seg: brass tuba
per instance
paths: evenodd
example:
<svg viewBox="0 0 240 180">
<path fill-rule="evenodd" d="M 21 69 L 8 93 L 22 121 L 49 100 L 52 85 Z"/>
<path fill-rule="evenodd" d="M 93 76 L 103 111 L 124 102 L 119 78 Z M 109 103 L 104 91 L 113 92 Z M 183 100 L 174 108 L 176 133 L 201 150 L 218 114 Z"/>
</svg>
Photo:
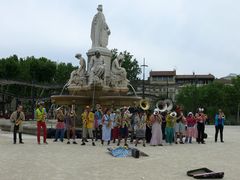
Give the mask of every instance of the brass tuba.
<svg viewBox="0 0 240 180">
<path fill-rule="evenodd" d="M 139 105 L 141 109 L 146 110 L 148 110 L 150 107 L 150 102 L 148 100 L 144 99 L 142 99 L 139 104 L 141 105 Z"/>
<path fill-rule="evenodd" d="M 158 108 L 160 112 L 171 111 L 173 107 L 173 103 L 172 100 L 168 99 L 164 99 L 166 100 L 161 100 L 157 101 L 156 106 L 156 108 Z"/>
</svg>

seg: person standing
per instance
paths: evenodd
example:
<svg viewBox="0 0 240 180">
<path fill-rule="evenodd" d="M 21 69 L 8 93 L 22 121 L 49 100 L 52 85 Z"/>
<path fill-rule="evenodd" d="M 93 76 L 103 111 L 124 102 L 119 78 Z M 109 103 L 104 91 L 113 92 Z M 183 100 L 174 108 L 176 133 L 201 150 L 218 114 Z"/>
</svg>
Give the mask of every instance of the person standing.
<svg viewBox="0 0 240 180">
<path fill-rule="evenodd" d="M 192 143 L 192 138 L 193 138 L 195 133 L 195 129 L 194 127 L 196 123 L 195 117 L 194 117 L 192 112 L 189 112 L 187 118 L 186 117 L 187 127 L 187 136 L 186 134 L 187 138 L 185 139 L 185 143 L 190 142 L 188 143 Z"/>
<path fill-rule="evenodd" d="M 152 135 L 150 143 L 150 145 L 154 146 L 159 145 L 157 146 L 162 146 L 162 137 L 161 124 L 162 118 L 161 120 L 161 115 L 159 114 L 159 110 L 157 109 L 155 109 L 153 114 L 152 114 L 150 118 L 152 123 Z"/>
<path fill-rule="evenodd" d="M 121 118 L 120 113 L 120 109 L 116 109 L 115 115 L 113 121 L 112 125 L 113 123 L 112 135 L 113 143 L 117 142 L 116 141 L 117 138 L 118 140 L 119 134 L 119 126 L 120 128 L 119 120 L 120 116 Z"/>
<path fill-rule="evenodd" d="M 122 137 L 124 140 L 124 146 L 128 146 L 127 142 L 128 134 L 128 129 L 130 125 L 130 116 L 131 118 L 132 114 L 131 115 L 127 107 L 126 106 L 122 109 L 121 114 L 121 118 L 118 120 L 120 120 L 119 125 L 120 123 L 119 133 L 120 131 L 119 135 L 118 142 L 117 146 L 119 146 L 121 142 Z"/>
<path fill-rule="evenodd" d="M 93 135 L 93 130 L 94 118 L 94 114 L 91 110 L 90 112 L 90 107 L 88 106 L 87 105 L 83 113 L 82 114 L 82 119 L 83 123 L 82 130 L 82 144 L 80 145 L 85 145 L 85 142 L 87 142 L 87 132 L 89 136 L 92 140 L 92 145 L 95 146 Z"/>
<path fill-rule="evenodd" d="M 203 143 L 201 144 L 205 144 L 204 137 L 205 126 L 205 122 L 207 118 L 207 115 L 203 113 L 204 109 L 203 108 L 199 108 L 198 111 L 198 113 L 196 113 L 195 118 L 196 118 L 197 126 L 198 135 L 197 140 L 198 144 Z"/>
<path fill-rule="evenodd" d="M 217 114 L 215 116 L 215 142 L 217 142 L 218 134 L 219 130 L 220 132 L 220 139 L 222 143 L 224 142 L 223 139 L 223 132 L 225 117 L 224 112 L 220 109 L 219 109 Z"/>
<path fill-rule="evenodd" d="M 76 139 L 75 141 L 76 137 L 75 126 L 75 122 L 76 114 L 74 110 L 69 111 L 71 110 L 69 110 L 66 115 L 65 118 L 65 125 L 67 132 L 67 137 L 68 141 L 67 144 L 70 144 L 70 137 L 71 139 L 70 135 L 71 135 L 73 140 L 73 144 L 77 144 Z"/>
<path fill-rule="evenodd" d="M 13 143 L 16 144 L 17 135 L 17 131 L 18 131 L 19 137 L 19 142 L 20 144 L 24 144 L 24 143 L 22 139 L 23 126 L 22 123 L 25 119 L 25 116 L 22 110 L 23 109 L 22 105 L 18 105 L 17 110 L 12 113 L 10 117 L 10 121 L 12 122 L 12 126 L 11 127 L 13 131 Z"/>
<path fill-rule="evenodd" d="M 183 135 L 185 131 L 185 118 L 181 109 L 177 110 L 176 108 L 177 116 L 177 118 L 175 126 L 175 144 L 178 144 L 178 140 L 177 142 L 178 136 L 180 140 L 180 144 L 184 144 L 183 141 Z"/>
<path fill-rule="evenodd" d="M 174 139 L 174 129 L 176 121 L 177 117 L 176 119 L 177 113 L 175 112 L 168 112 L 166 116 L 166 126 L 165 130 L 166 134 L 165 132 L 166 136 L 166 142 L 170 144 L 171 145 Z"/>
<path fill-rule="evenodd" d="M 56 130 L 55 134 L 55 138 L 54 142 L 58 142 L 57 141 L 59 137 L 60 134 L 60 141 L 63 142 L 64 138 L 64 129 L 65 131 L 64 127 L 65 129 L 64 120 L 64 115 L 62 107 L 61 107 L 57 109 L 57 116 L 56 114 L 57 119 Z"/>
<path fill-rule="evenodd" d="M 136 137 L 135 146 L 137 146 L 139 140 L 142 139 L 143 141 L 143 145 L 145 148 L 146 144 L 145 146 L 145 141 L 146 125 L 146 115 L 144 111 L 140 109 L 139 109 L 135 115 L 135 123 Z"/>
<path fill-rule="evenodd" d="M 110 109 L 106 109 L 103 116 L 102 121 L 102 126 L 103 124 L 102 129 L 102 145 L 104 145 L 104 141 L 107 141 L 109 146 L 111 138 L 112 121 L 110 118 L 111 111 Z"/>
<path fill-rule="evenodd" d="M 146 134 L 145 135 L 146 139 L 146 143 L 150 143 L 150 142 L 152 135 L 152 124 L 150 119 L 151 115 L 151 114 L 148 110 L 146 113 Z"/>
<path fill-rule="evenodd" d="M 40 143 L 40 139 L 41 129 L 43 129 L 43 142 L 46 144 L 48 144 L 46 140 L 47 136 L 47 132 L 46 123 L 45 121 L 47 116 L 46 109 L 44 107 L 44 102 L 40 102 L 39 104 L 38 102 L 37 108 L 35 112 L 35 118 L 37 121 L 37 141 L 39 145 Z"/>
<path fill-rule="evenodd" d="M 95 141 L 99 140 L 97 139 L 102 139 L 102 117 L 103 115 L 101 106 L 98 104 L 96 106 L 97 111 L 95 113 L 95 117 L 94 115 L 95 121 L 94 125 L 95 127 Z"/>
</svg>

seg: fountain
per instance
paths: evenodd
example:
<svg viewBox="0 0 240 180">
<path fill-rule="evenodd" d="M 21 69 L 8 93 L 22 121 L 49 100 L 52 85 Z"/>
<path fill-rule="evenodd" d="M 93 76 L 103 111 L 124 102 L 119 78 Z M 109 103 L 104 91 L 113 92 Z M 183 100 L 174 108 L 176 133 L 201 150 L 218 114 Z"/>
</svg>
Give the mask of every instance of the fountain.
<svg viewBox="0 0 240 180">
<path fill-rule="evenodd" d="M 134 105 L 141 100 L 141 97 L 133 96 L 127 96 L 129 82 L 126 71 L 121 65 L 121 64 L 124 59 L 123 55 L 119 55 L 112 61 L 112 55 L 111 51 L 107 48 L 108 42 L 108 38 L 110 34 L 110 30 L 105 20 L 104 14 L 102 12 L 102 4 L 97 7 L 98 13 L 94 17 L 92 23 L 91 32 L 92 48 L 86 53 L 88 58 L 87 63 L 80 53 L 75 56 L 79 61 L 80 67 L 72 72 L 69 81 L 64 85 L 63 91 L 66 87 L 70 95 L 63 95 L 63 94 L 51 96 L 52 103 L 60 105 L 67 105 L 76 104 L 82 106 L 100 104 L 105 107 L 115 107 L 130 106 Z"/>
</svg>

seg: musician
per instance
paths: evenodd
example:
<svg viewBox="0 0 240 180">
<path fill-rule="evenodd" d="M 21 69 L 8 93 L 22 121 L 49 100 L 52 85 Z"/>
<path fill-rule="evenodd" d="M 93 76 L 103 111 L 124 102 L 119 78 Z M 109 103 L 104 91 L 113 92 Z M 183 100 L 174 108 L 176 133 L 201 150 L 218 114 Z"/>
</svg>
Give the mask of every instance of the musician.
<svg viewBox="0 0 240 180">
<path fill-rule="evenodd" d="M 196 113 L 195 118 L 196 118 L 197 126 L 198 135 L 197 140 L 198 144 L 203 143 L 201 144 L 205 144 L 204 137 L 205 126 L 205 122 L 207 118 L 207 116 L 208 115 L 204 114 L 204 110 L 203 108 L 199 108 L 198 111 L 198 113 Z"/>
<path fill-rule="evenodd" d="M 120 123 L 119 121 L 120 126 L 119 133 L 118 143 L 117 145 L 119 146 L 121 142 L 121 139 L 124 138 L 124 146 L 128 146 L 127 142 L 128 134 L 128 129 L 130 126 L 130 119 L 132 115 L 128 109 L 128 107 L 124 106 L 124 108 L 122 108 L 121 113 L 121 118 L 119 119 Z"/>
<path fill-rule="evenodd" d="M 151 115 L 151 112 L 148 110 L 146 113 L 146 134 L 145 135 L 146 139 L 146 143 L 150 143 L 150 142 L 152 135 L 152 124 L 150 119 Z"/>
<path fill-rule="evenodd" d="M 178 144 L 178 140 L 177 142 L 178 136 L 180 140 L 180 144 L 184 144 L 183 139 L 183 135 L 185 131 L 185 118 L 183 114 L 182 110 L 178 105 L 176 109 L 177 117 L 175 127 L 175 144 Z"/>
<path fill-rule="evenodd" d="M 119 131 L 120 125 L 121 113 L 120 109 L 116 109 L 116 112 L 114 117 L 113 124 L 112 135 L 113 143 L 115 143 L 116 139 L 120 138 L 119 137 Z"/>
<path fill-rule="evenodd" d="M 185 143 L 190 142 L 188 143 L 192 143 L 192 139 L 194 136 L 195 132 L 194 128 L 195 129 L 194 127 L 196 123 L 196 120 L 192 112 L 189 112 L 187 118 L 186 117 L 187 127 L 187 132 L 186 136 Z"/>
<path fill-rule="evenodd" d="M 220 131 L 220 139 L 222 143 L 224 142 L 223 139 L 223 132 L 225 117 L 224 112 L 220 109 L 219 109 L 217 114 L 215 116 L 215 142 L 217 142 L 218 135 L 219 129 Z"/>
<path fill-rule="evenodd" d="M 57 109 L 57 116 L 56 114 L 57 119 L 56 130 L 54 143 L 55 141 L 56 143 L 59 137 L 60 134 L 60 141 L 63 142 L 64 138 L 64 131 L 65 133 L 64 129 L 65 131 L 64 117 L 63 108 L 61 107 Z"/>
<path fill-rule="evenodd" d="M 89 136 L 92 140 L 92 145 L 95 146 L 95 144 L 93 136 L 93 132 L 94 118 L 94 113 L 90 110 L 90 106 L 86 106 L 84 112 L 82 114 L 83 127 L 82 128 L 82 144 L 80 145 L 85 145 L 85 142 L 87 142 L 87 132 Z"/>
<path fill-rule="evenodd" d="M 20 144 L 24 144 L 24 142 L 22 140 L 22 136 L 23 128 L 22 121 L 26 120 L 25 119 L 25 116 L 22 110 L 23 109 L 22 105 L 18 105 L 17 110 L 12 113 L 10 117 L 10 121 L 12 122 L 12 127 L 11 127 L 13 131 L 13 143 L 16 144 L 17 135 L 17 131 L 18 131 L 19 137 L 19 142 Z"/>
<path fill-rule="evenodd" d="M 137 146 L 139 140 L 142 139 L 143 141 L 143 145 L 145 148 L 145 141 L 146 125 L 146 116 L 145 112 L 141 109 L 138 109 L 136 114 L 135 115 L 135 125 L 134 129 L 136 130 L 136 137 L 135 146 Z"/>
<path fill-rule="evenodd" d="M 102 126 L 103 124 L 102 129 L 102 145 L 104 145 L 104 141 L 107 141 L 109 146 L 111 138 L 112 121 L 110 118 L 111 111 L 110 109 L 106 109 L 103 116 L 102 121 Z"/>
<path fill-rule="evenodd" d="M 153 114 L 151 115 L 150 119 L 152 123 L 152 135 L 150 143 L 150 145 L 154 146 L 159 145 L 157 146 L 162 146 L 162 135 L 161 124 L 162 120 L 161 116 L 159 112 L 159 109 L 155 109 Z"/>
<path fill-rule="evenodd" d="M 71 110 L 69 110 L 66 115 L 65 118 L 65 125 L 67 132 L 67 137 L 68 141 L 67 144 L 70 144 L 70 134 L 72 133 L 73 144 L 77 144 L 76 139 L 75 141 L 76 136 L 75 133 L 76 135 L 75 128 L 75 122 L 76 114 L 74 110 L 69 111 Z"/>
<path fill-rule="evenodd" d="M 166 134 L 165 132 L 166 136 L 166 142 L 170 144 L 171 145 L 173 141 L 174 137 L 174 129 L 176 122 L 177 117 L 175 116 L 177 115 L 176 112 L 168 112 L 166 116 L 166 126 L 165 130 Z"/>
<path fill-rule="evenodd" d="M 45 120 L 47 116 L 46 109 L 44 107 L 44 102 L 39 102 L 37 106 L 37 109 L 35 111 L 35 118 L 37 121 L 37 141 L 39 145 L 40 143 L 40 137 L 41 129 L 43 129 L 43 142 L 46 144 L 48 144 L 46 140 L 47 136 L 47 131 L 46 124 Z"/>
<path fill-rule="evenodd" d="M 96 141 L 99 139 L 97 138 L 102 139 L 102 118 L 103 114 L 101 106 L 98 104 L 96 106 L 97 111 L 95 113 L 95 117 L 94 115 L 95 119 L 95 141 Z"/>
</svg>

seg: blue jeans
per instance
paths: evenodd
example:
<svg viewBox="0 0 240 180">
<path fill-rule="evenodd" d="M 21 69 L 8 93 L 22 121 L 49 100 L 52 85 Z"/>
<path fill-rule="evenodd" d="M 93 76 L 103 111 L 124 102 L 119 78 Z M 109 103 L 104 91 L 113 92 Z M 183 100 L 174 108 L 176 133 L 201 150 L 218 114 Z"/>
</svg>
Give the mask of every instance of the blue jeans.
<svg viewBox="0 0 240 180">
<path fill-rule="evenodd" d="M 60 140 L 63 141 L 64 137 L 65 128 L 64 130 L 64 128 L 62 129 L 56 129 L 55 138 L 55 140 L 59 140 L 58 139 L 60 135 Z"/>
</svg>

